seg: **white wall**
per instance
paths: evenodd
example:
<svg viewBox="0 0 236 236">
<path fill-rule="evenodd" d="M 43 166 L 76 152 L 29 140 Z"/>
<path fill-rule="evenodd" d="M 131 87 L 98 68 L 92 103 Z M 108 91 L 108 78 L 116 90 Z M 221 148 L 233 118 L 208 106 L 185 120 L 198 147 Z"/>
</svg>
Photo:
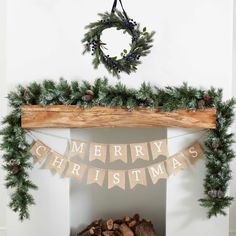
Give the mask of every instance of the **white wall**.
<svg viewBox="0 0 236 236">
<path fill-rule="evenodd" d="M 129 14 L 149 29 L 156 29 L 155 45 L 150 55 L 143 59 L 143 63 L 139 68 L 137 73 L 130 76 L 123 75 L 121 81 L 130 86 L 137 87 L 144 81 L 149 81 L 154 84 L 163 86 L 180 84 L 185 81 L 192 85 L 208 88 L 212 86 L 224 88 L 224 98 L 231 97 L 232 69 L 232 44 L 233 0 L 215 0 L 160 0 L 140 1 L 131 0 L 123 2 Z M 86 79 L 91 81 L 97 77 L 107 75 L 106 71 L 101 67 L 96 71 L 91 67 L 91 55 L 81 56 L 82 46 L 80 42 L 84 32 L 83 28 L 87 23 L 97 19 L 96 13 L 111 9 L 112 1 L 97 1 L 89 0 L 85 1 L 73 0 L 7 0 L 7 79 L 5 83 L 7 89 L 11 89 L 18 83 L 23 83 L 46 78 L 58 79 L 61 75 L 68 79 Z M 167 211 L 167 224 L 174 224 L 176 231 L 167 231 L 167 236 L 177 235 L 180 231 L 184 236 L 191 232 L 192 236 L 198 235 L 195 229 L 199 226 L 211 229 L 209 236 L 219 236 L 217 227 L 213 228 L 213 223 L 223 230 L 220 236 L 227 236 L 228 217 L 208 221 L 204 215 L 205 211 L 197 207 L 195 201 L 192 209 L 184 209 L 174 215 L 171 211 Z M 37 178 L 38 183 L 41 187 L 38 193 L 38 205 L 32 209 L 33 215 L 30 222 L 22 224 L 17 221 L 15 215 L 9 210 L 7 214 L 9 236 L 15 236 L 16 231 L 26 236 L 31 235 L 42 235 L 38 228 L 42 227 L 42 223 L 52 219 L 41 196 L 48 193 L 46 187 L 46 178 Z M 174 196 L 171 197 L 172 190 L 176 189 L 178 197 L 187 194 L 192 190 L 187 189 L 179 191 L 177 187 L 181 185 L 182 178 L 192 178 L 192 174 L 186 173 L 168 184 L 167 194 L 171 205 L 178 202 L 179 198 L 175 201 Z M 65 236 L 62 232 L 68 231 L 66 223 L 57 222 L 65 228 L 57 231 L 57 236 Z M 203 170 L 200 164 L 195 170 L 200 171 L 197 186 L 201 186 Z M 184 142 L 181 138 L 180 143 L 174 143 L 172 151 L 179 149 Z M 34 179 L 39 175 L 45 175 L 39 170 L 33 170 Z M 201 193 L 197 191 L 193 193 L 192 198 L 196 201 Z M 191 212 L 193 220 L 189 221 L 183 221 Z M 118 47 L 120 40 L 113 40 L 114 47 Z M 62 202 L 60 196 L 55 201 L 56 206 Z M 48 227 L 45 236 L 51 235 L 52 231 Z M 55 180 L 59 190 L 61 180 Z M 62 186 L 63 199 L 67 198 Z M 69 213 L 64 211 L 65 219 L 66 221 Z M 45 219 L 40 218 L 41 225 L 38 227 L 39 216 Z M 184 225 L 186 230 L 177 228 Z M 117 80 L 111 78 L 112 84 Z M 169 136 L 175 131 L 170 130 Z M 64 208 L 69 209 L 65 202 Z M 57 212 L 50 212 L 56 216 Z"/>
<path fill-rule="evenodd" d="M 69 235 L 70 230 L 69 227 L 69 218 L 70 220 L 69 211 L 69 180 L 65 178 L 64 179 L 58 176 L 53 174 L 48 170 L 40 168 L 40 165 L 36 164 L 30 175 L 33 182 L 39 187 L 39 191 L 34 191 L 32 192 L 37 205 L 30 208 L 30 220 L 27 220 L 22 223 L 18 222 L 18 215 L 14 213 L 9 209 L 7 211 L 7 236 L 11 236 L 20 235 L 18 236 L 29 235 L 41 236 L 43 235 L 48 236 L 52 235 L 63 236 Z M 64 155 L 67 145 L 67 140 L 65 140 L 40 134 L 35 134 L 37 137 L 54 150 Z M 56 135 L 61 135 L 67 138 L 70 137 L 69 129 L 54 130 L 54 129 L 41 130 L 46 133 L 52 133 Z M 29 137 L 30 143 L 32 141 Z"/>
<path fill-rule="evenodd" d="M 167 202 L 166 225 L 166 235 L 169 236 L 179 235 L 183 236 L 196 235 L 202 235 L 219 236 L 229 236 L 229 217 L 220 217 L 208 219 L 206 215 L 207 214 L 206 210 L 200 206 L 197 200 L 204 196 L 203 181 L 205 174 L 205 166 L 204 161 L 199 160 L 197 164 L 179 174 L 175 177 L 170 177 L 167 182 Z M 183 146 L 189 145 L 197 139 L 201 142 L 203 141 L 202 132 L 197 134 L 190 134 L 183 138 L 175 138 L 169 140 L 169 147 L 170 155 L 180 151 Z M 185 131 L 182 129 L 168 129 L 167 137 L 170 138 L 185 134 L 192 130 Z"/>
<path fill-rule="evenodd" d="M 184 81 L 188 81 L 191 85 L 209 87 L 213 85 L 217 87 L 224 87 L 226 95 L 231 93 L 230 83 L 231 79 L 232 29 L 232 0 L 227 1 L 219 0 L 202 0 L 198 1 L 190 0 L 148 1 L 148 4 L 141 1 L 129 0 L 124 3 L 129 14 L 151 30 L 156 30 L 155 45 L 150 55 L 143 59 L 143 64 L 139 68 L 138 73 L 129 76 L 124 75 L 122 81 L 133 86 L 138 86 L 144 81 L 150 81 L 155 84 L 166 85 L 180 84 Z M 90 22 L 97 19 L 97 13 L 111 9 L 111 1 L 100 1 L 56 0 L 49 1 L 45 0 L 8 0 L 8 25 L 8 83 L 12 84 L 16 81 L 30 81 L 45 78 L 57 78 L 61 76 L 70 79 L 79 78 L 91 80 L 100 76 L 108 75 L 103 67 L 98 70 L 94 70 L 91 65 L 91 55 L 81 56 L 83 47 L 80 42 L 84 33 L 84 26 Z M 119 40 L 113 41 L 114 47 L 118 47 Z"/>
<path fill-rule="evenodd" d="M 5 23 L 6 17 L 6 1 L 2 0 L 0 2 L 0 80 L 5 80 L 6 74 L 6 50 L 5 52 L 6 46 L 6 26 L 6 21 Z M 6 191 L 3 184 L 4 180 L 4 173 L 2 169 L 0 167 L 0 194 L 1 198 L 0 203 L 0 234 L 1 236 L 5 236 L 6 234 L 6 206 L 7 202 L 6 198 Z M 6 104 L 6 100 L 2 98 L 7 95 L 6 94 L 6 87 L 3 83 L 0 87 L 0 108 L 1 106 L 0 113 L 0 123 L 1 121 L 3 116 L 5 116 L 7 108 Z M 0 165 L 2 165 L 2 152 L 0 152 Z"/>
<path fill-rule="evenodd" d="M 234 1 L 234 16 L 233 23 L 234 21 L 233 29 L 234 27 L 233 40 L 233 75 L 232 92 L 234 97 L 236 97 L 236 1 Z M 236 201 L 234 201 L 234 202 L 230 209 L 230 231 L 232 235 L 233 236 L 235 236 L 236 234 Z M 231 184 L 231 193 L 235 198 L 236 196 L 236 160 L 234 160 L 231 166 L 232 166 L 233 174 L 233 180 Z M 233 127 L 233 131 L 236 135 L 236 122 L 235 121 Z M 234 143 L 234 149 L 236 152 L 236 146 Z"/>
</svg>

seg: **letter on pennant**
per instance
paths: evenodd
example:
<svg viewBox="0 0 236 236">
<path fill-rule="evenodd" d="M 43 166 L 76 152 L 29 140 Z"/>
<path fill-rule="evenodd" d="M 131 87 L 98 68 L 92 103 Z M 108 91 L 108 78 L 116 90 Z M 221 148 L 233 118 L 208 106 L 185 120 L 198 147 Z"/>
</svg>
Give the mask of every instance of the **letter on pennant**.
<svg viewBox="0 0 236 236">
<path fill-rule="evenodd" d="M 88 169 L 88 173 L 87 184 L 95 184 L 93 183 L 100 185 L 98 186 L 103 186 L 106 171 L 103 169 L 98 168 L 94 167 L 89 167 Z"/>
<path fill-rule="evenodd" d="M 86 152 L 86 144 L 87 143 L 83 142 L 77 140 L 73 140 L 69 142 L 69 146 L 68 155 L 70 158 L 75 156 L 79 156 L 82 160 L 84 160 Z"/>
<path fill-rule="evenodd" d="M 65 175 L 67 177 L 71 177 L 75 178 L 80 182 L 81 182 L 85 173 L 86 169 L 86 165 L 85 165 L 81 163 L 77 163 L 70 161 L 69 160 L 69 165 Z"/>
<path fill-rule="evenodd" d="M 191 145 L 187 148 L 184 151 L 183 149 L 183 154 L 187 157 L 191 164 L 195 164 L 196 161 L 203 158 L 204 156 L 204 152 L 201 147 L 199 143 L 197 142 Z"/>
<path fill-rule="evenodd" d="M 105 144 L 101 144 L 91 143 L 90 146 L 90 156 L 89 160 L 91 161 L 95 160 L 99 160 L 104 163 L 105 163 L 106 159 L 107 149 L 107 145 Z"/>
<path fill-rule="evenodd" d="M 42 163 L 48 156 L 51 150 L 50 148 L 40 141 L 37 140 L 32 147 L 30 151 L 32 155 L 36 158 L 37 162 Z"/>
<path fill-rule="evenodd" d="M 167 179 L 168 177 L 168 176 L 165 166 L 164 162 L 160 162 L 162 163 L 158 163 L 148 167 L 148 169 L 151 179 L 154 185 L 155 184 L 160 180 L 158 179 Z"/>
<path fill-rule="evenodd" d="M 179 153 L 170 158 L 165 162 L 167 162 L 168 170 L 175 175 L 181 170 L 182 170 L 186 169 L 188 165 L 187 164 L 186 159 L 185 161 L 183 153 Z"/>
<path fill-rule="evenodd" d="M 64 171 L 66 167 L 67 163 L 67 159 L 65 159 L 62 155 L 57 153 L 58 152 L 52 151 L 50 155 L 49 156 L 49 160 L 47 164 L 47 168 L 52 169 L 50 170 L 55 170 L 59 175 L 63 175 L 62 174 Z"/>
<path fill-rule="evenodd" d="M 120 187 L 121 189 L 125 190 L 125 171 L 123 170 L 108 170 L 108 189 L 110 189 L 116 186 Z"/>
<path fill-rule="evenodd" d="M 109 145 L 110 157 L 110 162 L 114 162 L 115 161 L 120 160 L 126 163 L 127 163 L 127 144 L 111 144 Z"/>
<path fill-rule="evenodd" d="M 147 184 L 145 168 L 141 168 L 143 169 L 133 169 L 128 171 L 130 186 L 131 190 L 132 189 L 137 185 L 139 184 L 142 185 L 146 186 Z"/>
<path fill-rule="evenodd" d="M 167 158 L 169 154 L 168 153 L 168 149 L 167 140 L 165 139 L 161 140 L 158 140 L 151 142 L 150 143 L 153 159 L 155 160 L 160 156 L 165 156 Z"/>
<path fill-rule="evenodd" d="M 131 152 L 132 162 L 134 163 L 136 160 L 141 159 L 149 161 L 147 160 L 149 160 L 148 147 L 147 143 L 142 143 L 138 144 L 130 144 Z"/>
</svg>

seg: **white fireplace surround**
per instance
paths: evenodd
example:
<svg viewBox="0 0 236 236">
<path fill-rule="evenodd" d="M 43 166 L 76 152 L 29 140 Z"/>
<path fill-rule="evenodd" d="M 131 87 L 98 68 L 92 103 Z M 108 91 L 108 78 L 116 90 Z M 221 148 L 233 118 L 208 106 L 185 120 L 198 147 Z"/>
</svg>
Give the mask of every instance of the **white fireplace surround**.
<svg viewBox="0 0 236 236">
<path fill-rule="evenodd" d="M 224 89 L 224 99 L 236 94 L 235 66 L 231 66 L 235 64 L 235 35 L 233 27 L 233 0 L 177 0 L 152 0 L 148 1 L 123 0 L 129 14 L 151 30 L 157 31 L 153 50 L 149 56 L 145 58 L 137 73 L 122 78 L 121 82 L 130 87 L 139 87 L 143 81 L 149 81 L 153 84 L 162 86 L 171 85 L 179 85 L 185 80 L 192 86 L 208 88 L 212 85 Z M 46 78 L 52 78 L 57 79 L 62 76 L 69 80 L 76 79 L 80 80 L 84 79 L 92 81 L 99 76 L 105 76 L 111 78 L 102 67 L 97 70 L 93 70 L 90 55 L 81 56 L 82 46 L 80 42 L 84 32 L 83 28 L 88 23 L 97 19 L 96 14 L 110 9 L 112 1 L 48 0 L 0 0 L 0 95 L 1 119 L 9 110 L 5 97 L 9 91 L 19 83 L 23 84 Z M 3 186 L 4 173 L 0 169 L 0 236 L 53 236 L 69 236 L 71 222 L 70 201 L 70 185 L 69 180 L 53 176 L 49 171 L 40 169 L 36 165 L 30 176 L 40 188 L 34 194 L 37 204 L 31 208 L 31 219 L 21 224 L 18 220 L 18 216 L 6 207 L 9 193 Z M 202 181 L 205 173 L 204 162 L 200 161 L 192 168 L 181 173 L 174 178 L 169 178 L 166 187 L 166 236 L 197 236 L 201 235 L 215 236 L 229 236 L 229 217 L 219 217 L 208 220 L 206 216 L 206 210 L 199 206 L 197 200 L 203 194 Z M 197 138 L 195 134 L 190 136 L 170 140 L 170 154 L 177 152 Z M 42 137 L 53 149 L 63 152 L 66 145 L 62 140 Z M 230 228 L 231 236 L 236 235 L 236 212 L 235 203 L 231 210 Z M 167 138 L 185 132 L 191 132 L 191 130 L 175 129 L 167 129 Z M 72 136 L 69 129 L 60 130 L 45 130 L 45 132 L 53 132 L 68 137 Z M 236 194 L 235 181 L 231 187 L 232 194 Z M 115 39 L 112 45 L 120 45 L 120 39 Z M 111 79 L 111 83 L 116 83 L 115 79 Z M 85 198 L 84 203 L 89 204 Z"/>
<path fill-rule="evenodd" d="M 138 186 L 133 190 L 127 189 L 124 191 L 116 188 L 114 189 L 108 190 L 106 186 L 107 182 L 107 177 L 104 184 L 105 185 L 102 189 L 98 186 L 91 185 L 93 186 L 86 185 L 86 179 L 83 186 L 79 186 L 76 180 L 70 182 L 70 223 L 72 235 L 76 236 L 79 231 L 86 225 L 90 224 L 95 219 L 102 217 L 106 218 L 111 217 L 116 218 L 125 215 L 133 215 L 138 212 L 142 218 L 151 219 L 156 228 L 159 236 L 165 236 L 166 202 L 166 180 L 161 180 L 154 186 L 148 178 L 148 187 Z M 135 129 L 117 128 L 115 129 L 71 129 L 71 138 L 76 139 L 83 140 L 83 139 L 100 143 L 137 143 L 166 138 L 166 129 Z M 108 169 L 110 168 L 119 169 L 125 168 L 127 169 L 143 167 L 147 166 L 146 160 L 131 164 L 130 161 L 126 164 L 117 162 L 112 164 L 108 163 L 103 164 L 99 163 L 95 163 L 100 167 Z M 129 154 L 129 160 L 131 158 Z M 126 186 L 128 187 L 128 182 Z"/>
<path fill-rule="evenodd" d="M 98 195 L 97 199 L 90 195 L 91 186 L 83 186 L 79 189 L 75 190 L 76 186 L 72 183 L 72 188 L 76 191 L 80 192 L 80 195 L 70 196 L 70 181 L 54 175 L 48 170 L 40 169 L 39 165 L 36 165 L 31 176 L 32 180 L 39 186 L 39 190 L 34 195 L 37 205 L 31 209 L 31 221 L 27 221 L 22 224 L 17 223 L 17 215 L 12 216 L 11 221 L 8 222 L 8 235 L 17 235 L 32 234 L 36 236 L 49 235 L 65 236 L 70 234 L 71 229 L 81 228 L 81 225 L 88 224 L 97 217 L 101 217 L 116 216 L 116 214 L 126 215 L 131 209 L 123 209 L 123 213 L 115 208 L 111 209 L 111 204 L 104 204 L 104 202 Z M 157 229 L 160 236 L 175 236 L 177 231 L 179 235 L 194 235 L 194 232 L 204 235 L 206 227 L 209 235 L 219 236 L 228 235 L 228 217 L 219 217 L 215 219 L 208 220 L 206 217 L 206 210 L 200 207 L 197 200 L 203 196 L 203 188 L 202 184 L 205 173 L 204 165 L 204 161 L 199 161 L 196 165 L 184 171 L 180 172 L 177 176 L 168 178 L 166 186 L 162 184 L 156 185 L 157 191 L 157 198 L 147 202 L 145 198 L 137 211 L 142 213 L 143 217 L 150 216 L 154 223 L 163 223 Z M 167 135 L 170 155 L 180 151 L 184 147 L 190 144 L 200 137 L 203 133 L 191 134 L 197 130 L 167 129 Z M 72 136 L 69 129 L 60 130 L 58 129 L 44 129 L 40 131 L 47 133 L 52 133 L 60 136 L 78 138 L 85 137 L 90 141 L 89 137 L 92 137 L 92 141 L 98 140 L 100 142 L 111 138 L 113 132 L 117 134 L 119 132 L 110 130 L 103 132 L 103 130 L 76 130 Z M 37 137 L 53 149 L 60 153 L 64 153 L 67 145 L 67 140 L 52 137 L 42 134 L 37 134 Z M 136 141 L 143 141 L 148 138 L 152 139 L 165 137 L 165 130 L 161 129 L 147 130 L 143 132 L 140 130 L 129 131 L 134 135 L 129 135 L 132 140 L 139 134 L 144 136 Z M 144 210 L 151 207 L 156 208 L 157 213 L 152 215 Z M 142 189 L 143 195 L 148 194 L 153 194 L 149 187 Z M 104 209 L 97 207 L 91 207 L 98 203 L 103 204 Z M 175 138 L 170 138 L 188 133 L 188 135 Z M 118 141 L 117 136 L 113 136 L 115 140 Z M 123 134 L 120 130 L 120 139 Z M 35 225 L 37 225 L 37 231 L 35 231 Z M 132 209 L 134 214 L 136 209 Z M 96 135 L 92 134 L 97 131 Z M 10 211 L 8 214 L 13 215 Z M 116 192 L 120 194 L 120 190 Z M 127 131 L 123 130 L 124 134 Z M 103 136 L 107 133 L 106 137 Z"/>
</svg>

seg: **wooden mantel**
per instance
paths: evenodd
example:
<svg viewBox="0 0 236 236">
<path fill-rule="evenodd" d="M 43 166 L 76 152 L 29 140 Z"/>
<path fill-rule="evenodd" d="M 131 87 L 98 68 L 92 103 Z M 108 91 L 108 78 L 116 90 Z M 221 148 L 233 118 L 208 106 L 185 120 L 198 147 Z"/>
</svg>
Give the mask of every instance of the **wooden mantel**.
<svg viewBox="0 0 236 236">
<path fill-rule="evenodd" d="M 27 105 L 22 107 L 22 127 L 25 128 L 117 128 L 121 127 L 134 128 L 169 127 L 188 128 L 201 128 L 214 129 L 216 126 L 216 110 L 212 108 L 203 111 L 199 110 L 192 112 L 184 110 L 180 110 L 177 112 L 162 112 L 157 109 L 153 110 L 141 109 L 130 111 L 120 108 L 100 107 L 96 107 L 89 109 L 85 109 L 74 106 L 67 106 L 61 105 L 42 107 L 43 106 L 33 105 L 31 106 Z"/>
</svg>

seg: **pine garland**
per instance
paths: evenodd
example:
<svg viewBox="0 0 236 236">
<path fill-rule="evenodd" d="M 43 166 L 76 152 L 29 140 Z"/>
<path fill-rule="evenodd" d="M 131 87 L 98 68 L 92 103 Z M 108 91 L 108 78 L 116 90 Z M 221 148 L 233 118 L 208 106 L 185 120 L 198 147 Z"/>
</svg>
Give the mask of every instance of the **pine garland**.
<svg viewBox="0 0 236 236">
<path fill-rule="evenodd" d="M 0 147 L 6 153 L 3 155 L 4 163 L 3 168 L 7 171 L 6 182 L 6 187 L 13 189 L 9 206 L 16 212 L 18 212 L 20 220 L 29 218 L 29 206 L 35 203 L 30 191 L 37 188 L 30 180 L 28 172 L 32 165 L 32 159 L 30 153 L 30 146 L 26 140 L 26 134 L 25 130 L 21 128 L 21 114 L 20 107 L 23 105 L 41 105 L 45 106 L 54 105 L 76 105 L 80 107 L 87 108 L 98 106 L 107 106 L 124 108 L 130 110 L 143 107 L 149 109 L 160 108 L 164 111 L 175 111 L 182 108 L 193 111 L 197 109 L 203 109 L 213 107 L 217 109 L 217 126 L 215 130 L 209 130 L 205 144 L 207 148 L 206 155 L 206 176 L 204 181 L 205 197 L 200 200 L 202 206 L 208 208 L 208 216 L 211 217 L 221 214 L 225 215 L 225 209 L 232 203 L 233 198 L 227 195 L 227 190 L 231 177 L 230 162 L 235 155 L 231 147 L 233 140 L 233 135 L 228 130 L 233 121 L 234 115 L 233 111 L 235 103 L 234 99 L 224 102 L 222 100 L 222 90 L 212 88 L 208 90 L 197 89 L 184 84 L 179 87 L 175 87 L 157 88 L 145 83 L 137 90 L 128 88 L 124 85 L 119 83 L 114 86 L 109 85 L 107 79 L 97 79 L 94 84 L 84 81 L 80 84 L 76 80 L 69 84 L 66 80 L 62 79 L 57 83 L 48 79 L 39 84 L 35 82 L 26 87 L 18 86 L 16 91 L 10 92 L 8 96 L 9 103 L 13 110 L 3 121 L 4 127 L 0 133 L 4 137 Z"/>
</svg>

